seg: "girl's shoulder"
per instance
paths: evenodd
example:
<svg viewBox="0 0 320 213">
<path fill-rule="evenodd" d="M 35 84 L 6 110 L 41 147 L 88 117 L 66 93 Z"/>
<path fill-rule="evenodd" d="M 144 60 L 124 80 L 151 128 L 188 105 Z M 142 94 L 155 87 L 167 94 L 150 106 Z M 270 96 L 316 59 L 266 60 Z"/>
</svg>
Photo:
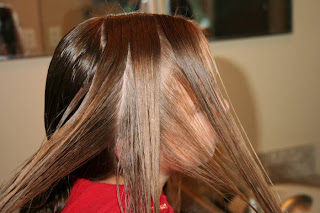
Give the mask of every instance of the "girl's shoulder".
<svg viewBox="0 0 320 213">
<path fill-rule="evenodd" d="M 117 187 L 115 184 L 111 184 L 98 182 L 94 182 L 83 178 L 76 179 L 76 181 L 71 190 L 71 192 L 65 207 L 61 213 L 67 213 L 82 212 L 87 213 L 91 212 L 100 213 L 120 213 L 120 207 L 118 202 L 117 191 Z M 160 213 L 174 213 L 173 208 L 169 204 L 165 195 L 162 193 L 160 200 Z M 119 184 L 120 200 L 121 198 L 123 209 L 125 204 L 124 191 L 124 186 Z"/>
<path fill-rule="evenodd" d="M 63 209 L 62 213 L 81 212 L 120 212 L 120 208 L 118 203 L 117 192 L 117 186 L 113 184 L 110 184 L 98 182 L 94 182 L 83 178 L 76 179 L 76 181 L 71 190 L 71 192 L 66 204 L 65 208 Z M 121 199 L 123 196 L 123 190 L 124 186 L 119 184 L 119 190 Z"/>
</svg>

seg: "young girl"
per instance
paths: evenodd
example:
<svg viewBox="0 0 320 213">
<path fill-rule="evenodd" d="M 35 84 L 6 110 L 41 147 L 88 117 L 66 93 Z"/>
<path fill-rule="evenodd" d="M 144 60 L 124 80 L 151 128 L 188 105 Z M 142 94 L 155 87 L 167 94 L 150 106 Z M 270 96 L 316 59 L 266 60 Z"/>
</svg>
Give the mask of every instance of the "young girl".
<svg viewBox="0 0 320 213">
<path fill-rule="evenodd" d="M 48 139 L 35 154 L 22 165 L 20 171 L 1 189 L 0 212 L 12 212 L 19 209 L 24 212 L 173 212 L 173 202 L 168 202 L 163 190 L 165 183 L 168 192 L 179 191 L 179 185 L 174 183 L 180 173 L 199 180 L 208 185 L 210 189 L 225 196 L 236 195 L 248 203 L 247 194 L 252 193 L 265 213 L 280 213 L 280 208 L 269 187 L 270 182 L 254 154 L 253 149 L 249 149 L 228 108 L 228 103 L 223 99 L 215 78 L 219 76 L 212 58 L 207 40 L 196 23 L 183 17 L 157 14 L 131 13 L 90 19 L 78 25 L 63 38 L 56 49 L 49 67 L 46 86 L 45 105 L 45 125 Z M 173 200 L 179 199 L 177 192 Z M 174 204 L 176 212 L 180 209 Z"/>
</svg>

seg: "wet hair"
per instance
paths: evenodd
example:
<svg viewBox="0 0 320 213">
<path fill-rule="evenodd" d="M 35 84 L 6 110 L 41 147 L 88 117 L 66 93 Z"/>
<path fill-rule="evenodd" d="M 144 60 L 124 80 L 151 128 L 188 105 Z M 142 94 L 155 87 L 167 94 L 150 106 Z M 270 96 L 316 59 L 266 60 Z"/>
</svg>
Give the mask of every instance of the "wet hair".
<svg viewBox="0 0 320 213">
<path fill-rule="evenodd" d="M 210 189 L 223 195 L 237 195 L 248 203 L 245 191 L 251 191 L 264 212 L 280 212 L 280 208 L 269 187 L 271 183 L 264 171 L 249 142 L 237 125 L 234 118 L 223 100 L 217 81 L 219 76 L 206 39 L 197 23 L 183 17 L 158 14 L 134 13 L 91 18 L 72 29 L 60 42 L 55 51 L 48 71 L 45 96 L 45 124 L 47 135 L 47 140 L 34 155 L 25 162 L 15 176 L 2 188 L 0 200 L 0 212 L 11 212 L 18 209 L 22 212 L 60 212 L 65 205 L 75 180 L 81 177 L 93 180 L 101 180 L 111 175 L 124 176 L 125 190 L 129 197 L 121 208 L 127 212 L 151 212 L 151 197 L 154 201 L 154 206 L 160 206 L 159 172 L 161 168 L 165 168 L 176 174 L 183 174 L 204 182 Z M 212 136 L 201 135 L 199 129 L 205 133 L 212 132 Z M 174 205 L 175 210 L 179 212 L 179 207 Z M 169 184 L 169 188 L 177 185 Z M 154 212 L 160 212 L 157 207 Z"/>
</svg>

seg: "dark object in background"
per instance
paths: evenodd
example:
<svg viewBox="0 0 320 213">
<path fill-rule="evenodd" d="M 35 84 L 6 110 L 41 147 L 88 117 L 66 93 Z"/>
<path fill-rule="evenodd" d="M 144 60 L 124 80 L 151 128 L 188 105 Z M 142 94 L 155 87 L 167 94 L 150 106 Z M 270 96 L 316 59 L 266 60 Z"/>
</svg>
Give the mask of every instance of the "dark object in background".
<svg viewBox="0 0 320 213">
<path fill-rule="evenodd" d="M 279 33 L 291 32 L 291 0 L 240 0 L 242 1 L 234 0 L 215 0 L 214 21 L 215 37 L 219 39 L 225 38 L 242 37 L 260 35 Z"/>
<path fill-rule="evenodd" d="M 187 2 L 189 1 L 183 0 L 171 0 L 170 3 L 170 14 L 177 14 L 182 15 L 189 18 L 193 18 L 193 11 L 191 5 Z"/>
<path fill-rule="evenodd" d="M 23 52 L 19 34 L 18 33 L 17 27 L 14 20 L 12 11 L 9 7 L 1 6 L 0 9 L 0 56 L 2 56 L 6 55 L 11 56 L 22 55 Z"/>
<path fill-rule="evenodd" d="M 268 0 L 240 0 L 242 1 L 234 0 L 215 0 L 215 9 L 214 13 L 215 19 L 214 18 L 215 34 L 216 37 L 221 37 L 232 36 L 230 37 L 238 36 L 242 37 L 243 36 L 266 34 L 268 33 L 269 19 Z"/>
<path fill-rule="evenodd" d="M 292 32 L 292 0 L 210 0 L 170 0 L 170 6 L 169 11 L 170 15 L 177 14 L 196 20 L 203 29 L 210 40 L 227 39 L 234 38 L 287 33 Z"/>
</svg>

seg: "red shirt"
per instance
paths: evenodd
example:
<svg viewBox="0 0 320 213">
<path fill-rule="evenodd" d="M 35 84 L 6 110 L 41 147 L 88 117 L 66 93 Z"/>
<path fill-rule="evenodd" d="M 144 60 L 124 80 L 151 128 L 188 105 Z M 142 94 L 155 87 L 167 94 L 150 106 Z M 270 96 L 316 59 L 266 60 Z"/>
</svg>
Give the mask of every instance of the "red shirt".
<svg viewBox="0 0 320 213">
<path fill-rule="evenodd" d="M 68 199 L 65 207 L 61 213 L 121 213 L 120 208 L 118 202 L 116 185 L 98 182 L 93 182 L 86 179 L 78 178 L 71 190 L 71 193 Z M 174 213 L 174 211 L 167 201 L 167 198 L 162 191 L 160 198 L 160 213 Z M 123 194 L 124 189 L 124 185 L 119 185 L 119 190 L 123 208 L 124 208 L 125 202 Z"/>
</svg>

